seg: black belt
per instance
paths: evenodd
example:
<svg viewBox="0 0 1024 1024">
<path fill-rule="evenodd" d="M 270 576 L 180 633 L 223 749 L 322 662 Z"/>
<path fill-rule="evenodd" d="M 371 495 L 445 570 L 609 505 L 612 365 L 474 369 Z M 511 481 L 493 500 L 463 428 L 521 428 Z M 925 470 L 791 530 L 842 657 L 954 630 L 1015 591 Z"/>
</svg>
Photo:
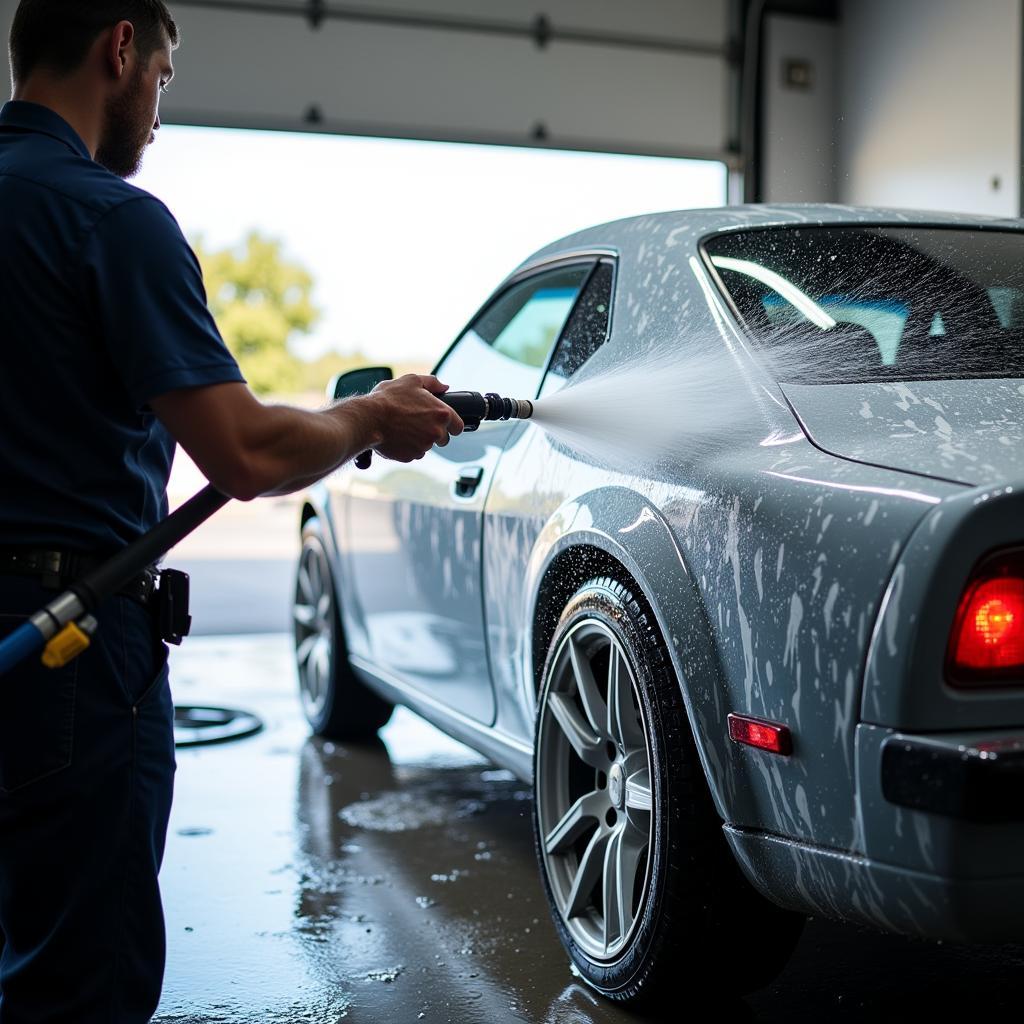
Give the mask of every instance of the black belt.
<svg viewBox="0 0 1024 1024">
<path fill-rule="evenodd" d="M 35 578 L 49 589 L 61 590 L 102 565 L 105 559 L 84 553 L 44 549 L 11 547 L 0 549 L 0 575 L 11 575 Z M 157 584 L 160 573 L 155 567 L 148 567 L 119 589 L 118 593 L 131 598 L 144 606 L 148 606 L 154 601 L 158 591 Z"/>
</svg>

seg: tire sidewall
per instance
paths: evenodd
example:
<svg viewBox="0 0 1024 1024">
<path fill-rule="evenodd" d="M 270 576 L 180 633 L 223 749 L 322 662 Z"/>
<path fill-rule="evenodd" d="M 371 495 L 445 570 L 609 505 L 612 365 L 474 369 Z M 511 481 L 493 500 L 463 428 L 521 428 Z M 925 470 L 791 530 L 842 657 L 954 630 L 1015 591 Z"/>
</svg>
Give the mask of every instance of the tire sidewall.
<svg viewBox="0 0 1024 1024">
<path fill-rule="evenodd" d="M 323 556 L 331 600 L 330 631 L 330 647 L 328 663 L 327 682 L 328 691 L 319 713 L 315 715 L 308 714 L 304 700 L 303 709 L 308 722 L 315 733 L 320 734 L 331 720 L 338 697 L 338 657 L 344 655 L 338 650 L 341 634 L 338 601 L 330 555 L 324 540 L 322 527 L 318 518 L 313 517 L 303 525 L 301 537 L 302 541 L 302 550 L 299 563 L 308 546 L 315 546 Z"/>
<path fill-rule="evenodd" d="M 664 655 L 657 630 L 652 627 L 651 613 L 636 615 L 636 595 L 610 579 L 596 579 L 582 586 L 568 603 L 558 622 L 545 663 L 535 731 L 533 825 L 535 845 L 544 889 L 560 939 L 586 981 L 609 997 L 628 998 L 641 987 L 655 948 L 667 879 L 666 869 L 669 841 L 670 795 L 663 770 L 665 747 L 661 708 L 651 695 L 655 688 L 654 671 L 663 670 Z M 537 785 L 541 770 L 541 728 L 553 665 L 567 635 L 582 621 L 594 618 L 612 631 L 633 673 L 645 723 L 651 770 L 653 824 L 646 890 L 639 919 L 630 942 L 615 959 L 607 962 L 594 959 L 577 944 L 558 910 L 542 854 Z"/>
<path fill-rule="evenodd" d="M 319 714 L 310 715 L 303 700 L 304 714 L 314 733 L 328 739 L 346 742 L 371 742 L 391 717 L 395 705 L 373 691 L 354 672 L 349 661 L 334 562 L 323 523 L 315 515 L 302 526 L 303 553 L 312 545 L 323 555 L 325 568 L 325 588 L 331 598 L 327 691 Z"/>
</svg>

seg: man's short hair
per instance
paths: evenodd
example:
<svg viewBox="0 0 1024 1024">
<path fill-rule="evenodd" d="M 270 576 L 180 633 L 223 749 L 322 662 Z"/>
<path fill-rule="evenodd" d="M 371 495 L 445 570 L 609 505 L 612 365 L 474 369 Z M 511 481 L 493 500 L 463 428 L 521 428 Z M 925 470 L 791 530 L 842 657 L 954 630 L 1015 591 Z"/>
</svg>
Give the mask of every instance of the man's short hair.
<svg viewBox="0 0 1024 1024">
<path fill-rule="evenodd" d="M 132 22 L 136 33 L 135 43 L 142 60 L 147 61 L 162 44 L 165 31 L 173 47 L 179 42 L 178 28 L 163 0 L 20 0 L 13 22 L 10 39 L 10 59 L 13 78 L 16 83 L 22 81 L 40 67 L 61 76 L 69 74 L 80 67 L 93 43 L 102 32 L 122 21 Z"/>
</svg>

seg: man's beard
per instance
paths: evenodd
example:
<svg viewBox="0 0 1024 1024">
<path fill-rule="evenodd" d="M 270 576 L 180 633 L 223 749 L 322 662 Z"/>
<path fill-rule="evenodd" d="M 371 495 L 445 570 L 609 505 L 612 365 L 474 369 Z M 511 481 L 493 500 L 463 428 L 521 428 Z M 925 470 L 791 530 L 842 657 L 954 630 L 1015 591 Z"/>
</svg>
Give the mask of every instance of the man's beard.
<svg viewBox="0 0 1024 1024">
<path fill-rule="evenodd" d="M 104 128 L 96 155 L 96 161 L 121 178 L 127 179 L 136 175 L 141 168 L 143 155 L 151 137 L 153 124 L 144 112 L 142 75 L 140 68 L 123 94 L 108 101 Z"/>
</svg>

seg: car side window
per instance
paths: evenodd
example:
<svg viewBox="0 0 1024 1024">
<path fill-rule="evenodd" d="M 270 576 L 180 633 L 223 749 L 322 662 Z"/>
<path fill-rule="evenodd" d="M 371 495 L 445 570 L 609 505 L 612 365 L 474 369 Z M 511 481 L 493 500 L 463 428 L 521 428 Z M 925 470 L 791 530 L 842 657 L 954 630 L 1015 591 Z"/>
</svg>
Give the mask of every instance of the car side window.
<svg viewBox="0 0 1024 1024">
<path fill-rule="evenodd" d="M 511 398 L 532 398 L 536 396 L 551 350 L 560 334 L 591 269 L 592 264 L 581 264 L 540 273 L 507 289 L 492 302 L 461 337 L 437 369 L 437 375 L 455 390 L 496 391 Z"/>
<path fill-rule="evenodd" d="M 563 387 L 572 375 L 576 373 L 607 340 L 609 330 L 614 278 L 614 265 L 606 260 L 596 267 L 585 287 L 559 342 L 543 384 L 541 395 L 551 394 Z"/>
</svg>

